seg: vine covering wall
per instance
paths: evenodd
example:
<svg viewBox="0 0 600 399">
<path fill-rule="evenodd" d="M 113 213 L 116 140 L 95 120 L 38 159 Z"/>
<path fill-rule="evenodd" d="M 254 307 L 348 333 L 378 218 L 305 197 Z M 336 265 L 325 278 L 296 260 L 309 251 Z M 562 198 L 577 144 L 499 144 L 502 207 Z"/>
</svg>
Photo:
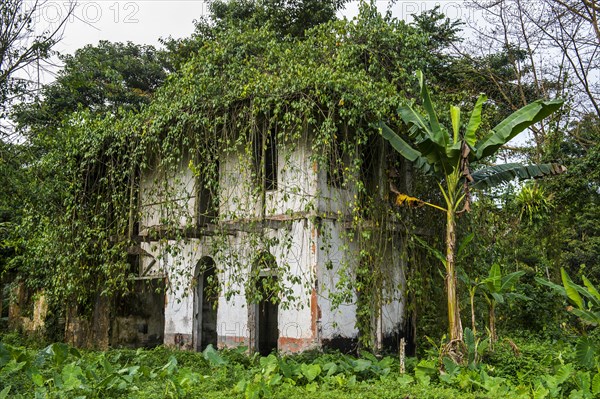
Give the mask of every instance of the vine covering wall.
<svg viewBox="0 0 600 399">
<path fill-rule="evenodd" d="M 205 240 L 216 263 L 227 267 L 218 271 L 219 287 L 227 298 L 235 297 L 252 276 L 247 256 L 277 247 L 294 254 L 289 244 L 294 223 L 304 218 L 318 230 L 318 249 L 336 261 L 337 276 L 328 293 L 334 305 L 351 302 L 358 306 L 357 324 L 363 345 L 373 345 L 377 316 L 370 310 L 398 299 L 397 279 L 403 257 L 392 255 L 402 251 L 408 219 L 399 216 L 388 199 L 390 183 L 405 188 L 406 167 L 388 149 L 372 123 L 384 119 L 396 124 L 396 106 L 411 97 L 413 70 L 439 67 L 443 46 L 431 32 L 378 13 L 375 6 L 363 3 L 358 17 L 353 20 L 335 20 L 306 31 L 304 38 L 283 38 L 267 26 L 258 28 L 241 26 L 215 31 L 211 37 L 196 37 L 198 50 L 186 59 L 139 111 L 122 109 L 102 115 L 80 110 L 66 118 L 50 137 L 37 137 L 51 142 L 36 168 L 37 173 L 55 174 L 52 182 L 40 187 L 40 202 L 31 204 L 21 230 L 27 245 L 16 263 L 32 289 L 44 288 L 57 313 L 64 303 L 76 306 L 79 315 L 91 314 L 98 294 L 109 297 L 132 288 L 130 277 L 140 274 L 140 268 L 131 268 L 131 256 L 142 241 L 154 243 L 145 250 L 173 258 L 190 248 L 191 239 Z M 318 276 L 313 272 L 295 275 L 285 263 L 278 264 L 278 287 L 284 306 L 306 306 L 289 286 L 313 287 Z M 167 289 L 184 289 L 194 272 L 193 267 L 159 270 L 153 272 L 168 275 Z M 342 247 L 331 247 L 332 225 L 343 225 Z M 277 224 L 277 234 L 264 234 L 266 228 Z"/>
</svg>

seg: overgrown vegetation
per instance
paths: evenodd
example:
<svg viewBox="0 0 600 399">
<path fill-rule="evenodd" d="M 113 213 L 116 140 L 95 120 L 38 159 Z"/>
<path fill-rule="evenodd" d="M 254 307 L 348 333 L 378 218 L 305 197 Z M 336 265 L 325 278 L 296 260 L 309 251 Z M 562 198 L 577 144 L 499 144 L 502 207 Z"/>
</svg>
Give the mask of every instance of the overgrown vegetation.
<svg viewBox="0 0 600 399">
<path fill-rule="evenodd" d="M 45 333 L 52 341 L 65 339 L 64 321 L 78 316 L 89 319 L 116 306 L 116 298 L 130 291 L 140 271 L 132 267 L 131 255 L 140 254 L 140 227 L 155 244 L 142 249 L 159 254 L 156 273 L 169 291 L 188 295 L 194 270 L 181 264 L 165 266 L 167 260 L 192 252 L 196 237 L 208 237 L 217 270 L 209 281 L 211 293 L 229 300 L 246 291 L 249 304 L 267 298 L 287 308 L 307 306 L 300 292 L 309 292 L 317 283 L 315 274 L 292 274 L 290 262 L 271 267 L 273 257 L 299 256 L 291 246 L 291 226 L 301 217 L 314 226 L 322 239 L 318 248 L 329 256 L 348 254 L 335 262 L 336 281 L 327 294 L 334 305 L 357 304 L 356 321 L 360 349 L 376 351 L 378 309 L 389 302 L 406 297 L 403 331 L 419 358 L 408 358 L 404 375 L 395 356 L 382 359 L 366 353 L 360 359 L 339 355 L 246 357 L 241 351 L 182 353 L 168 350 L 85 352 L 57 343 L 40 350 L 25 348 L 6 335 L 0 350 L 0 397 L 81 397 L 308 397 L 550 397 L 591 398 L 600 395 L 598 323 L 600 260 L 600 117 L 597 94 L 598 1 L 545 0 L 539 9 L 516 0 L 473 2 L 489 13 L 500 36 L 481 29 L 480 44 L 460 53 L 460 23 L 448 20 L 436 9 L 417 16 L 409 23 L 378 12 L 374 1 L 361 3 L 359 15 L 351 21 L 335 17 L 345 1 L 212 1 L 210 16 L 198 22 L 195 34 L 183 40 L 164 40 L 165 50 L 131 44 L 99 43 L 62 58 L 65 65 L 54 83 L 42 88 L 38 97 L 12 108 L 5 98 L 25 92 L 19 82 L 0 79 L 0 111 L 10 108 L 14 131 L 0 137 L 0 317 L 3 323 L 16 286 L 50 301 Z M 559 104 L 558 96 L 566 103 L 553 117 L 530 126 L 533 141 L 505 146 L 510 133 L 485 156 L 492 167 L 503 158 L 529 163 L 565 165 L 568 172 L 549 179 L 502 186 L 473 194 L 470 213 L 455 215 L 462 200 L 460 190 L 470 172 L 463 140 L 473 145 L 502 120 L 526 104 Z M 394 153 L 380 134 L 376 123 L 384 119 L 404 143 L 431 144 L 427 137 L 402 124 L 422 118 L 417 127 L 431 128 L 446 141 L 433 161 L 449 158 L 453 164 L 436 182 Z M 452 209 L 452 269 L 442 251 L 445 239 L 438 213 L 450 190 L 438 190 L 438 182 L 450 185 L 456 194 L 445 209 Z M 282 234 L 264 234 L 263 228 L 276 211 L 267 193 L 275 188 L 300 210 L 281 214 Z M 194 211 L 187 208 L 182 170 L 193 177 L 195 188 L 209 199 Z M 306 180 L 306 170 L 313 170 L 328 184 L 313 192 L 277 177 L 277 173 Z M 463 335 L 462 360 L 455 364 L 444 351 L 448 326 L 454 339 Z M 475 110 L 478 132 L 452 108 L 451 114 L 433 112 L 451 104 Z M 423 70 L 433 96 L 422 99 L 416 71 Z M 454 319 L 447 321 L 446 283 L 457 288 L 449 306 Z M 391 196 L 397 193 L 411 193 L 401 199 L 417 209 L 399 209 Z M 48 54 L 55 34 L 41 42 L 37 57 Z M 333 211 L 323 211 L 319 204 L 329 201 L 344 205 Z M 332 238 L 333 223 L 344 224 L 346 233 Z M 284 169 L 272 169 L 274 146 Z M 471 315 L 470 329 L 461 329 L 461 315 Z M 232 172 L 223 168 L 231 159 L 240 167 Z M 403 271 L 406 285 L 398 285 L 398 272 Z M 232 245 L 232 230 L 240 240 Z M 29 302 L 22 312 L 33 313 Z M 418 206 L 432 203 L 439 209 Z"/>
<path fill-rule="evenodd" d="M 302 397 L 329 398 L 339 397 L 358 398 L 468 398 L 593 398 L 600 394 L 600 374 L 598 370 L 598 355 L 582 357 L 571 342 L 555 342 L 531 340 L 514 342 L 507 340 L 499 342 L 493 353 L 483 349 L 467 328 L 464 339 L 469 346 L 470 362 L 465 365 L 457 365 L 446 357 L 437 357 L 435 346 L 427 359 L 406 359 L 406 371 L 401 374 L 397 357 L 378 358 L 366 352 L 360 358 L 339 354 L 307 354 L 292 356 L 247 356 L 244 348 L 217 352 L 210 346 L 202 353 L 191 353 L 159 348 L 152 350 L 111 350 L 107 352 L 80 351 L 62 344 L 54 344 L 42 349 L 29 349 L 19 345 L 19 340 L 6 335 L 0 345 L 0 397 L 93 398 L 192 398 L 196 397 L 215 398 L 298 398 Z"/>
<path fill-rule="evenodd" d="M 160 61 L 152 49 L 102 43 L 96 48 L 84 48 L 71 57 L 55 83 L 45 88 L 39 102 L 19 108 L 15 116 L 32 150 L 38 151 L 40 161 L 22 170 L 30 177 L 21 188 L 27 197 L 7 241 L 15 252 L 4 268 L 33 291 L 44 290 L 54 308 L 65 307 L 88 318 L 101 299 L 128 290 L 132 270 L 127 257 L 128 249 L 137 245 L 138 225 L 158 244 L 142 248 L 161 259 L 182 257 L 190 253 L 190 238 L 212 223 L 210 246 L 217 265 L 228 265 L 217 272 L 226 297 L 233 298 L 248 284 L 247 254 L 275 250 L 280 259 L 298 255 L 291 252 L 291 234 L 267 235 L 259 228 L 269 216 L 283 211 L 290 227 L 299 216 L 319 225 L 320 235 L 326 241 L 333 221 L 349 224 L 348 233 L 342 237 L 345 259 L 340 259 L 339 282 L 329 293 L 335 305 L 357 301 L 365 316 L 357 319 L 364 347 L 373 346 L 377 308 L 401 296 L 398 277 L 403 235 L 392 232 L 394 223 L 413 223 L 398 216 L 387 196 L 385 169 L 403 170 L 403 163 L 389 154 L 372 123 L 394 114 L 394 109 L 412 90 L 412 71 L 446 59 L 442 48 L 456 38 L 456 27 L 437 13 L 426 16 L 429 31 L 379 13 L 373 4 L 363 3 L 357 20 L 328 20 L 306 31 L 302 38 L 282 37 L 276 26 L 256 26 L 252 19 L 240 18 L 233 9 L 244 4 L 232 2 L 230 13 L 220 10 L 209 36 L 204 23 L 199 23 L 197 35 L 179 45 L 195 50 L 178 56 L 177 67 L 161 86 Z M 276 273 L 281 306 L 305 306 L 294 293 L 294 285 L 310 291 L 316 277 L 307 272 L 300 275 L 291 274 L 289 262 L 279 262 Z M 268 202 L 266 193 L 277 181 L 274 172 L 308 181 L 307 171 L 313 163 L 327 180 L 328 188 L 278 183 L 283 200 L 297 203 L 292 211 L 277 209 L 277 202 Z M 185 291 L 193 270 L 182 265 L 160 266 L 159 276 L 167 278 L 167 289 Z M 196 188 L 211 197 L 199 210 L 185 206 L 185 181 L 181 177 L 182 167 L 197 176 Z M 270 152 L 276 144 L 284 168 L 278 172 L 269 168 Z M 245 228 L 235 246 L 230 241 L 230 226 L 242 222 Z M 330 210 L 319 205 L 324 201 L 337 202 L 342 206 Z M 303 151 L 310 151 L 304 165 L 294 161 Z M 338 249 L 325 242 L 322 250 L 337 253 Z M 232 159 L 236 162 L 235 171 L 224 168 Z M 247 11 L 256 17 L 263 11 L 251 9 Z M 89 64 L 103 66 L 96 74 Z"/>
</svg>

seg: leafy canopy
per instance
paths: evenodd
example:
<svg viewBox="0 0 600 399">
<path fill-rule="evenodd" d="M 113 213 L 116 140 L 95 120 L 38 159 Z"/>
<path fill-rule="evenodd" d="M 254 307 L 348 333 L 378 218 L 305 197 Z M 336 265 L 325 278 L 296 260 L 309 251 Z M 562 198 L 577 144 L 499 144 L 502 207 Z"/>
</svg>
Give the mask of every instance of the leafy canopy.
<svg viewBox="0 0 600 399">
<path fill-rule="evenodd" d="M 415 69 L 424 67 L 437 56 L 431 52 L 430 38 L 435 32 L 425 33 L 415 26 L 377 13 L 375 7 L 363 4 L 360 15 L 353 21 L 342 20 L 330 21 L 308 30 L 302 39 L 283 40 L 270 23 L 255 28 L 246 24 L 215 27 L 211 35 L 195 42 L 198 46 L 185 57 L 165 81 L 161 62 L 151 48 L 103 43 L 97 48 L 85 48 L 70 58 L 57 83 L 47 89 L 39 103 L 22 114 L 24 126 L 40 134 L 31 136 L 42 149 L 40 161 L 32 165 L 39 194 L 28 200 L 28 212 L 20 231 L 26 244 L 20 257 L 19 273 L 36 288 L 44 288 L 52 301 L 90 304 L 98 293 L 110 294 L 126 288 L 128 274 L 127 249 L 135 244 L 130 241 L 131 223 L 138 216 L 136 179 L 140 171 L 159 170 L 169 173 L 178 169 L 186 156 L 194 153 L 195 169 L 214 187 L 218 182 L 218 164 L 220 157 L 249 148 L 259 122 L 277 123 L 287 153 L 310 131 L 313 135 L 314 161 L 326 165 L 339 124 L 345 123 L 353 128 L 354 135 L 344 150 L 344 155 L 356 155 L 374 133 L 369 127 L 370 123 L 393 113 L 394 106 L 406 93 L 406 82 Z M 163 187 L 166 199 L 178 195 L 173 187 Z M 229 265 L 234 268 L 241 262 L 232 255 Z M 182 212 L 174 200 L 169 211 Z M 263 244 L 262 237 L 254 237 L 253 245 Z M 239 272 L 230 277 L 241 279 L 246 274 Z M 181 219 L 191 220 L 193 216 L 187 213 Z M 236 218 L 235 212 L 220 217 Z M 176 233 L 179 225 L 170 226 Z M 170 248 L 177 252 L 177 243 Z"/>
<path fill-rule="evenodd" d="M 96 45 L 88 45 L 76 51 L 74 55 L 65 55 L 61 57 L 64 64 L 55 81 L 43 87 L 40 97 L 32 104 L 26 104 L 18 107 L 14 117 L 21 126 L 42 128 L 50 126 L 57 127 L 61 121 L 76 111 L 87 109 L 97 114 L 113 113 L 119 108 L 138 111 L 142 105 L 149 103 L 153 92 L 166 80 L 166 72 L 159 53 L 154 47 L 134 44 L 130 42 L 125 44 L 101 41 Z"/>
</svg>

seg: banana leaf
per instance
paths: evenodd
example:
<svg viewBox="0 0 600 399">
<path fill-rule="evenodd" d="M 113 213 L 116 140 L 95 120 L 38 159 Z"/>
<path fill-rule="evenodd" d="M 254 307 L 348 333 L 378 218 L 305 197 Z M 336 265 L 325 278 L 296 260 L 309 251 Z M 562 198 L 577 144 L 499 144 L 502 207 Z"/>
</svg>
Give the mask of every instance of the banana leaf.
<svg viewBox="0 0 600 399">
<path fill-rule="evenodd" d="M 557 175 L 565 172 L 566 168 L 561 165 L 553 163 L 545 164 L 523 165 L 516 163 L 510 163 L 508 164 L 494 165 L 471 173 L 473 180 L 471 187 L 475 189 L 485 189 L 497 186 L 504 183 L 510 182 L 516 178 L 521 179 L 529 179 L 546 177 L 552 175 Z"/>
</svg>

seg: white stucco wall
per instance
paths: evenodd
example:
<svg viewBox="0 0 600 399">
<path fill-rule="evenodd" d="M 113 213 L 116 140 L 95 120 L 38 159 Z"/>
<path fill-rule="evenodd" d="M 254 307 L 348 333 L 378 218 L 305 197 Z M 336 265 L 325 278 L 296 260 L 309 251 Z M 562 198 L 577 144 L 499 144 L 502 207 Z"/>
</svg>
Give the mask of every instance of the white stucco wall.
<svg viewBox="0 0 600 399">
<path fill-rule="evenodd" d="M 336 220 L 322 220 L 322 234 L 319 239 L 318 263 L 319 295 L 319 306 L 321 310 L 321 339 L 327 340 L 339 337 L 355 337 L 359 334 L 356 325 L 356 293 L 352 292 L 355 276 L 351 274 L 353 269 L 357 266 L 359 250 L 355 240 L 351 241 L 344 223 Z M 381 308 L 381 334 L 385 336 L 398 332 L 398 328 L 402 324 L 405 299 L 403 294 L 405 286 L 404 267 L 399 248 L 390 248 L 381 260 L 391 272 L 386 282 L 388 286 L 384 294 L 385 300 Z M 336 307 L 332 304 L 332 296 L 340 294 L 340 290 L 350 290 L 348 300 Z M 349 280 L 350 287 L 344 287 L 336 288 L 340 283 L 343 276 Z"/>
<path fill-rule="evenodd" d="M 312 205 L 317 196 L 317 181 L 316 168 L 310 160 L 310 153 L 305 145 L 295 145 L 288 150 L 282 147 L 278 150 L 277 189 L 267 191 L 265 195 L 264 213 L 266 217 L 296 214 L 312 210 Z M 262 197 L 257 188 L 258 184 L 252 174 L 254 168 L 251 157 L 244 153 L 231 153 L 223 156 L 221 163 L 220 190 L 220 206 L 219 213 L 224 221 L 262 217 Z"/>
<path fill-rule="evenodd" d="M 166 277 L 165 330 L 165 335 L 170 334 L 192 334 L 193 324 L 193 306 L 194 302 L 192 284 L 195 267 L 198 262 L 203 256 L 208 255 L 201 251 L 201 242 L 198 240 L 191 240 L 183 243 L 179 242 L 169 241 L 163 244 L 154 244 L 155 254 L 161 269 Z M 166 247 L 178 248 L 175 253 L 171 253 Z"/>
<path fill-rule="evenodd" d="M 311 239 L 311 224 L 306 220 L 299 220 L 292 223 L 288 233 L 292 243 L 289 247 L 285 244 L 276 248 L 272 252 L 276 259 L 278 266 L 286 271 L 283 283 L 285 289 L 289 291 L 294 300 L 288 304 L 280 303 L 278 321 L 280 337 L 299 339 L 306 339 L 313 338 L 311 307 L 311 296 L 314 283 L 314 276 L 316 256 L 311 251 L 312 246 Z M 299 276 L 299 281 L 291 281 L 292 276 Z"/>
<path fill-rule="evenodd" d="M 266 216 L 288 215 L 306 213 L 311 211 L 317 196 L 317 180 L 316 167 L 310 159 L 310 152 L 305 145 L 298 145 L 289 150 L 284 148 L 279 149 L 278 180 L 277 190 L 267 191 L 265 208 Z"/>
<path fill-rule="evenodd" d="M 217 321 L 217 332 L 220 337 L 233 340 L 243 338 L 246 344 L 249 337 L 248 324 L 248 306 L 244 293 L 244 282 L 252 266 L 252 261 L 258 253 L 257 249 L 248 244 L 249 240 L 246 234 L 240 233 L 229 238 L 227 250 L 236 253 L 236 262 L 242 262 L 233 266 L 222 263 L 222 259 L 227 259 L 227 255 L 210 253 L 213 247 L 212 238 L 192 239 L 181 242 L 169 241 L 165 243 L 143 243 L 143 246 L 155 260 L 154 271 L 167 277 L 167 285 L 165 315 L 165 336 L 180 334 L 192 336 L 193 332 L 193 312 L 194 298 L 193 287 L 194 271 L 199 260 L 206 256 L 210 256 L 215 260 L 221 289 L 218 306 Z M 265 230 L 265 237 L 281 243 L 270 248 L 270 253 L 275 257 L 278 267 L 285 271 L 281 284 L 291 300 L 284 298 L 279 306 L 278 319 L 278 327 L 281 337 L 297 339 L 313 339 L 310 299 L 314 273 L 315 256 L 311 255 L 310 232 L 305 219 L 285 224 L 282 228 Z M 175 254 L 168 251 L 167 246 L 178 248 Z M 300 276 L 299 281 L 295 281 L 291 276 Z M 240 273 L 245 274 L 240 280 Z"/>
<path fill-rule="evenodd" d="M 357 259 L 346 252 L 346 248 L 349 244 L 352 251 L 352 245 L 343 239 L 343 223 L 335 220 L 323 219 L 322 224 L 322 233 L 319 237 L 318 244 L 318 265 L 319 293 L 318 300 L 321 313 L 320 327 L 321 331 L 321 339 L 330 339 L 338 337 L 356 337 L 358 333 L 355 317 L 356 307 L 356 296 L 351 294 L 351 300 L 335 308 L 332 302 L 332 296 L 340 291 L 336 288 L 341 278 L 341 273 L 347 274 L 347 270 L 352 270 L 353 266 L 350 263 Z M 353 280 L 354 276 L 346 276 Z M 349 266 L 344 268 L 345 264 Z"/>
<path fill-rule="evenodd" d="M 384 303 L 381 310 L 381 317 L 382 321 L 381 325 L 383 334 L 386 335 L 397 332 L 398 328 L 402 325 L 404 318 L 404 311 L 406 303 L 406 296 L 404 295 L 406 287 L 405 272 L 405 265 L 403 260 L 401 251 L 397 248 L 390 248 L 386 257 L 392 268 L 392 274 L 391 278 L 392 282 L 389 292 L 384 293 L 392 300 Z"/>
<path fill-rule="evenodd" d="M 288 296 L 295 299 L 289 303 L 284 300 L 279 304 L 278 317 L 279 337 L 302 341 L 303 348 L 336 337 L 355 338 L 358 333 L 355 320 L 356 306 L 356 295 L 351 293 L 348 301 L 335 308 L 332 303 L 332 295 L 340 281 L 340 273 L 349 273 L 358 259 L 358 247 L 343 236 L 347 233 L 344 217 L 349 214 L 350 204 L 354 197 L 352 190 L 331 188 L 327 183 L 325 171 L 320 171 L 310 158 L 310 147 L 306 144 L 279 153 L 277 190 L 266 192 L 264 211 L 267 221 L 262 225 L 247 224 L 252 220 L 259 220 L 263 207 L 260 196 L 254 194 L 251 173 L 251 160 L 241 154 L 225 154 L 220 161 L 220 202 L 219 217 L 226 236 L 207 235 L 200 238 L 188 238 L 176 243 L 143 242 L 141 246 L 149 255 L 141 258 L 142 270 L 151 265 L 149 275 L 168 277 L 165 311 L 165 339 L 178 333 L 192 338 L 194 323 L 193 277 L 196 265 L 203 256 L 211 256 L 215 262 L 221 287 L 217 317 L 217 333 L 220 340 L 219 345 L 240 344 L 248 345 L 250 340 L 248 309 L 244 288 L 253 260 L 261 250 L 267 250 L 274 256 L 279 268 L 285 272 L 282 284 Z M 160 217 L 169 217 L 163 205 L 168 202 L 178 204 L 178 211 L 172 214 L 183 228 L 195 222 L 196 179 L 187 165 L 188 161 L 182 161 L 178 172 L 168 177 L 157 172 L 147 171 L 142 175 L 140 201 L 142 207 L 141 236 L 147 235 L 149 227 L 160 226 Z M 381 325 L 384 334 L 393 332 L 401 321 L 403 304 L 399 301 L 383 305 Z M 403 282 L 402 267 L 399 254 L 390 252 L 389 259 L 398 270 L 397 279 Z M 160 184 L 172 184 L 171 197 L 161 194 Z M 180 249 L 174 252 L 166 250 L 169 244 Z M 213 253 L 216 247 L 220 248 L 221 253 Z M 271 243 L 261 248 L 260 242 Z"/>
<path fill-rule="evenodd" d="M 176 221 L 182 227 L 191 225 L 195 222 L 196 179 L 189 167 L 189 158 L 184 158 L 175 170 L 169 171 L 150 169 L 143 171 L 140 181 L 140 235 L 144 236 L 148 234 L 148 229 L 155 228 L 165 224 L 163 220 Z"/>
<path fill-rule="evenodd" d="M 227 153 L 222 156 L 220 164 L 219 203 L 219 213 L 220 219 L 225 221 L 241 219 L 247 219 L 256 217 L 260 215 L 260 207 L 259 196 L 257 192 L 252 171 L 253 166 L 251 157 L 247 156 L 243 153 Z"/>
</svg>

